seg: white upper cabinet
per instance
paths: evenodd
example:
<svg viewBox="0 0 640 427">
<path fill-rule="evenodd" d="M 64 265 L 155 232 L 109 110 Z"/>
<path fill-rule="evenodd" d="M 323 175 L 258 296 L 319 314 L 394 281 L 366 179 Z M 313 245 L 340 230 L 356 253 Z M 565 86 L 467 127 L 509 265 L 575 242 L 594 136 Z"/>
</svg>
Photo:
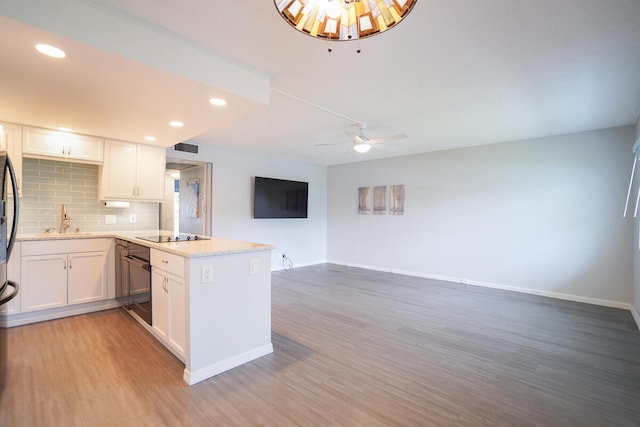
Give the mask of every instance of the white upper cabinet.
<svg viewBox="0 0 640 427">
<path fill-rule="evenodd" d="M 0 122 L 0 153 L 8 153 L 10 159 L 13 165 L 17 181 L 17 186 L 19 191 L 19 195 L 22 195 L 22 126 L 17 124 Z M 10 185 L 9 185 L 6 190 L 11 194 L 13 193 Z"/>
<path fill-rule="evenodd" d="M 83 163 L 100 164 L 103 162 L 103 150 L 104 140 L 100 138 L 95 137 L 45 129 L 29 127 L 24 127 L 23 136 L 22 152 L 24 157 L 43 158 L 47 159 L 75 161 Z"/>
<path fill-rule="evenodd" d="M 100 171 L 99 199 L 104 200 L 123 200 L 164 201 L 164 179 L 166 160 L 166 152 L 165 148 L 121 141 L 107 140 L 104 149 L 104 161 Z"/>
</svg>

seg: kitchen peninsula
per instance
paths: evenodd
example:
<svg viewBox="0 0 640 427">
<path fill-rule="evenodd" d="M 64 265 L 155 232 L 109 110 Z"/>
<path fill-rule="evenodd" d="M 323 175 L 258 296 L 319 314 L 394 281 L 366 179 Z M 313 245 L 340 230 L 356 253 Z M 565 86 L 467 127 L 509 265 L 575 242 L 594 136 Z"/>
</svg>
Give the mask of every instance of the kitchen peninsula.
<svg viewBox="0 0 640 427">
<path fill-rule="evenodd" d="M 81 307 L 89 307 L 85 312 L 115 306 L 114 279 L 114 237 L 149 247 L 152 278 L 153 321 L 150 326 L 137 317 L 138 322 L 186 364 L 182 380 L 191 385 L 232 368 L 273 352 L 271 340 L 271 245 L 216 238 L 205 240 L 156 243 L 117 233 L 69 233 L 71 234 L 27 235 L 19 236 L 17 256 L 23 261 L 18 264 L 22 274 L 23 296 L 29 295 L 29 275 L 38 270 L 31 262 L 49 260 L 54 252 L 61 259 L 57 252 L 64 252 L 65 285 L 68 265 L 69 276 L 74 271 L 92 271 L 76 260 L 85 247 L 92 254 L 105 253 L 91 258 L 100 261 L 104 271 L 100 271 L 97 279 L 86 283 L 102 283 L 100 277 L 105 278 L 108 290 L 100 291 L 100 285 L 71 292 L 71 279 L 69 279 L 69 290 L 65 287 L 65 296 L 76 294 L 85 297 L 78 303 L 65 299 L 64 307 L 20 310 L 7 316 L 9 325 L 29 323 L 25 321 L 14 323 L 22 317 L 54 312 L 54 317 L 41 317 L 37 320 L 64 316 L 66 307 L 69 313 Z M 51 266 L 44 273 L 51 276 Z M 22 306 L 27 307 L 23 297 Z"/>
</svg>

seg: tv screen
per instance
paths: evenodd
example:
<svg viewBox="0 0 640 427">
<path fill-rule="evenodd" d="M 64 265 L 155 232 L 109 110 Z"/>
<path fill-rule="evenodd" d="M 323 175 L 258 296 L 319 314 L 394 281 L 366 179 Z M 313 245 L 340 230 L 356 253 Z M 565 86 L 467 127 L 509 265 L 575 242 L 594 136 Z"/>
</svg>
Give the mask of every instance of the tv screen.
<svg viewBox="0 0 640 427">
<path fill-rule="evenodd" d="M 308 182 L 303 182 L 261 177 L 255 177 L 254 192 L 254 218 L 307 218 L 308 190 Z"/>
</svg>

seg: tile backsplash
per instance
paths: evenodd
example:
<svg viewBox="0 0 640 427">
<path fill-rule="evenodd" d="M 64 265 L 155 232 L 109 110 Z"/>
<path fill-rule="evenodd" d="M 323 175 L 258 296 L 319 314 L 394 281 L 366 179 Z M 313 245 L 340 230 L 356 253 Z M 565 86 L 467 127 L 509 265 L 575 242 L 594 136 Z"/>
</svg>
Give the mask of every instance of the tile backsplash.
<svg viewBox="0 0 640 427">
<path fill-rule="evenodd" d="M 159 225 L 159 204 L 151 202 L 130 202 L 130 208 L 106 208 L 103 202 L 98 200 L 98 166 L 78 163 L 23 158 L 22 195 L 20 202 L 20 219 L 18 228 L 19 234 L 41 233 L 48 227 L 53 227 L 56 232 L 60 226 L 61 205 L 66 202 L 72 226 L 66 232 L 74 232 L 77 226 L 82 231 L 94 231 L 157 230 Z M 105 215 L 115 215 L 117 224 L 105 224 Z M 136 224 L 130 224 L 130 217 L 134 213 L 136 217 Z"/>
</svg>

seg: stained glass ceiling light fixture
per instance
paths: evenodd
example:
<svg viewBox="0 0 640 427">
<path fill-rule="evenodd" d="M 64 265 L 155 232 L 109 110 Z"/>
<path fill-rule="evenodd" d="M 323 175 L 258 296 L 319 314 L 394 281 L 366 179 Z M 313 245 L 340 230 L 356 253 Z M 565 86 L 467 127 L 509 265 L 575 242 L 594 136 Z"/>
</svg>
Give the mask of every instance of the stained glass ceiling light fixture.
<svg viewBox="0 0 640 427">
<path fill-rule="evenodd" d="M 409 14 L 418 0 L 273 0 L 280 14 L 292 27 L 306 35 L 330 41 L 349 41 L 358 40 L 380 34 L 397 25 Z"/>
</svg>

